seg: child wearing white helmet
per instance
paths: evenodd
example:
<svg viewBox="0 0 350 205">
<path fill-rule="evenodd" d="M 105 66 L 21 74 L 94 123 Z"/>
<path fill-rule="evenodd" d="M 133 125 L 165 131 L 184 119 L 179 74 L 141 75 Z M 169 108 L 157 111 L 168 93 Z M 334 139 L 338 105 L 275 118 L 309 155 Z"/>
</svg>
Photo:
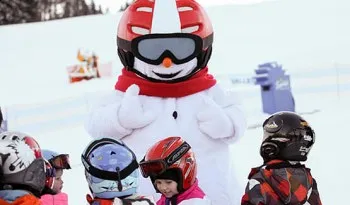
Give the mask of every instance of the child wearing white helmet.
<svg viewBox="0 0 350 205">
<path fill-rule="evenodd" d="M 0 205 L 7 205 L 13 204 L 18 205 L 41 205 L 39 198 L 46 182 L 45 163 L 44 159 L 41 156 L 41 152 L 39 144 L 35 140 L 35 139 L 26 134 L 18 132 L 4 132 L 0 134 Z"/>
</svg>

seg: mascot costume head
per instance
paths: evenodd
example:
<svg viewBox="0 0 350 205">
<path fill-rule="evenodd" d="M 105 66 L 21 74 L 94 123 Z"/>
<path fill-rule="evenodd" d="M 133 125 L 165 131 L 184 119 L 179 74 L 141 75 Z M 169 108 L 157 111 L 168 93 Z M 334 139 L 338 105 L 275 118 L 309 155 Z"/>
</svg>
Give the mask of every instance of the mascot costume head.
<svg viewBox="0 0 350 205">
<path fill-rule="evenodd" d="M 201 78 L 200 84 L 206 84 L 205 88 L 200 88 L 200 90 L 210 87 L 216 83 L 212 76 L 207 74 L 207 64 L 211 56 L 213 39 L 213 29 L 210 20 L 202 7 L 195 0 L 137 0 L 126 10 L 121 19 L 118 27 L 117 38 L 118 54 L 120 59 L 124 66 L 123 72 L 116 85 L 116 89 L 123 91 L 133 82 L 141 87 L 141 94 L 158 96 L 163 97 L 181 97 L 176 95 L 165 96 L 149 93 L 139 85 L 146 81 L 154 83 L 161 83 L 172 84 L 186 81 L 195 78 Z M 129 83 L 125 83 L 125 77 L 129 77 Z"/>
</svg>

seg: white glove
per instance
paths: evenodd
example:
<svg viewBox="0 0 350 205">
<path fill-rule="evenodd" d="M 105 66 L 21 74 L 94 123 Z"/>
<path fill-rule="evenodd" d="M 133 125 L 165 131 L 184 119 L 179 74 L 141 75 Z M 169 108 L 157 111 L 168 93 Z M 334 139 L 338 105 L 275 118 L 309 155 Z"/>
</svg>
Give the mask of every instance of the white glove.
<svg viewBox="0 0 350 205">
<path fill-rule="evenodd" d="M 123 201 L 121 199 L 117 198 L 116 197 L 113 201 L 113 205 L 123 205 Z"/>
<path fill-rule="evenodd" d="M 125 92 L 124 96 L 122 99 L 118 114 L 118 118 L 121 126 L 127 129 L 136 129 L 141 128 L 151 123 L 155 119 L 156 115 L 150 111 L 144 111 L 143 107 L 140 101 L 139 94 L 140 88 L 136 85 L 134 84 L 127 88 Z"/>
<path fill-rule="evenodd" d="M 203 96 L 204 104 L 204 105 L 197 115 L 197 119 L 199 124 L 199 129 L 205 134 L 214 139 L 220 139 L 229 137 L 233 135 L 234 133 L 234 129 L 233 124 L 228 116 L 225 112 L 223 108 L 222 108 L 213 100 L 207 96 Z"/>
</svg>

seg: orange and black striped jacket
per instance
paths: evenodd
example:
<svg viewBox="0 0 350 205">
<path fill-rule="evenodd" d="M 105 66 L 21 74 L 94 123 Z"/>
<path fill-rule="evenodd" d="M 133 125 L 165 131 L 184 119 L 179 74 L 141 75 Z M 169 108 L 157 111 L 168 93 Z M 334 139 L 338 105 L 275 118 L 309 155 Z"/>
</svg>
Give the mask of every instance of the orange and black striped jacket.
<svg viewBox="0 0 350 205">
<path fill-rule="evenodd" d="M 273 160 L 262 166 L 252 169 L 248 177 L 249 181 L 246 187 L 245 193 L 242 198 L 241 205 L 322 205 L 317 187 L 316 181 L 312 176 L 309 169 L 300 163 L 296 164 L 291 164 L 291 163 L 279 160 Z"/>
</svg>

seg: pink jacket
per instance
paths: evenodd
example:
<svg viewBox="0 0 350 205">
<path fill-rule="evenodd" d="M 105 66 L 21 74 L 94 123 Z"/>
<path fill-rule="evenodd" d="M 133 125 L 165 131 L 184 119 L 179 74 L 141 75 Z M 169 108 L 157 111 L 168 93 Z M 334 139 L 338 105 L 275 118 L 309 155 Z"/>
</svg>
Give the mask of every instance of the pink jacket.
<svg viewBox="0 0 350 205">
<path fill-rule="evenodd" d="M 180 205 L 209 205 L 212 203 L 211 202 L 206 196 L 204 192 L 199 188 L 198 184 L 198 180 L 196 180 L 194 184 L 188 189 L 184 192 L 182 193 L 177 196 L 177 204 Z M 162 195 L 160 199 L 157 201 L 157 205 L 165 205 L 166 199 L 167 198 Z"/>
<path fill-rule="evenodd" d="M 41 201 L 42 205 L 68 205 L 68 195 L 66 193 L 62 193 L 61 191 L 61 193 L 54 195 L 47 194 L 42 196 L 41 197 Z"/>
</svg>

